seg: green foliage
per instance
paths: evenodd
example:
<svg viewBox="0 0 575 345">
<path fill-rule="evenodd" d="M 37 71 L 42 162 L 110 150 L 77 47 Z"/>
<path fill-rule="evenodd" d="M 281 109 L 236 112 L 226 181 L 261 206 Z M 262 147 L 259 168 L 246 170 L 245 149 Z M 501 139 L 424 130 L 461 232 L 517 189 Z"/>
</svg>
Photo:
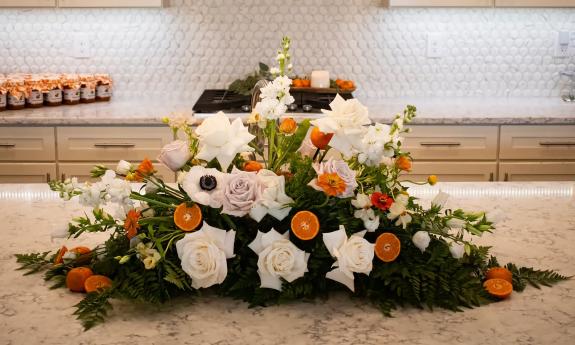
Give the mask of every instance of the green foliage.
<svg viewBox="0 0 575 345">
<path fill-rule="evenodd" d="M 269 72 L 270 68 L 266 64 L 259 62 L 259 70 L 247 76 L 243 79 L 238 79 L 234 81 L 228 86 L 228 90 L 237 93 L 241 95 L 249 96 L 252 90 L 258 81 L 262 79 L 267 79 L 271 78 L 271 74 Z"/>
<path fill-rule="evenodd" d="M 85 232 L 105 232 L 111 229 L 118 228 L 115 219 L 110 215 L 105 212 L 101 209 L 93 209 L 94 220 L 91 220 L 87 215 L 84 217 L 77 217 L 73 219 L 71 223 L 69 223 L 68 228 L 69 237 L 77 238 Z"/>
<path fill-rule="evenodd" d="M 542 286 L 551 286 L 561 281 L 570 279 L 571 277 L 561 275 L 554 271 L 550 270 L 539 270 L 529 267 L 518 267 L 512 263 L 508 263 L 505 267 L 513 273 L 513 287 L 515 291 L 523 291 L 528 284 L 538 289 Z"/>
<path fill-rule="evenodd" d="M 18 254 L 14 254 L 20 266 L 17 270 L 24 270 L 27 272 L 23 275 L 29 275 L 44 270 L 48 267 L 53 264 L 54 257 L 47 258 L 51 251 L 48 251 L 40 253 Z"/>
<path fill-rule="evenodd" d="M 109 300 L 115 296 L 115 290 L 111 288 L 100 292 L 95 292 L 87 294 L 85 298 L 76 305 L 75 304 L 76 310 L 74 314 L 78 320 L 80 320 L 85 330 L 89 329 L 100 323 L 103 323 L 108 315 L 108 312 L 113 309 L 113 308 Z"/>
</svg>

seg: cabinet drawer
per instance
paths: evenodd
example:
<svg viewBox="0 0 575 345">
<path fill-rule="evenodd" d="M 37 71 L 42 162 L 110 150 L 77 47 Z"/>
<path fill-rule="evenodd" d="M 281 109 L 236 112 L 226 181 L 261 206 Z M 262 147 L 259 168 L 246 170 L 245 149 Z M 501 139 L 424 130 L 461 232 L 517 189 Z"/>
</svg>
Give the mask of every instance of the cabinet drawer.
<svg viewBox="0 0 575 345">
<path fill-rule="evenodd" d="M 500 170 L 499 179 L 502 181 L 575 181 L 575 162 L 517 162 L 515 163 L 500 163 Z"/>
<path fill-rule="evenodd" d="M 441 182 L 454 182 L 477 181 L 494 181 L 497 168 L 497 162 L 414 162 L 412 171 L 408 174 L 402 175 L 401 180 L 410 180 L 418 182 L 426 181 L 429 175 L 436 175 Z"/>
<path fill-rule="evenodd" d="M 495 160 L 497 156 L 497 146 L 498 128 L 494 126 L 412 126 L 412 132 L 405 135 L 403 146 L 403 150 L 411 153 L 412 157 L 416 159 L 435 160 Z"/>
<path fill-rule="evenodd" d="M 46 161 L 55 160 L 55 147 L 54 128 L 50 127 L 0 127 L 0 161 Z"/>
<path fill-rule="evenodd" d="M 56 178 L 56 163 L 0 163 L 0 183 L 45 183 L 52 179 Z"/>
<path fill-rule="evenodd" d="M 575 125 L 562 126 L 548 125 L 546 126 L 502 126 L 501 133 L 501 142 L 500 159 L 534 159 L 541 160 L 564 159 L 575 159 Z"/>
<path fill-rule="evenodd" d="M 97 162 L 92 163 L 60 163 L 59 166 L 60 179 L 63 180 L 72 177 L 76 177 L 81 182 L 99 180 L 91 178 L 90 173 L 91 169 L 96 165 L 102 164 Z M 170 183 L 175 182 L 175 173 L 160 163 L 154 163 L 154 166 L 157 171 L 157 176 L 165 182 Z M 117 163 L 108 163 L 104 165 L 110 169 L 115 170 Z M 138 162 L 131 162 L 137 166 Z"/>
<path fill-rule="evenodd" d="M 122 159 L 132 161 L 140 161 L 145 158 L 154 159 L 159 153 L 161 148 L 173 139 L 172 132 L 166 127 L 57 127 L 57 134 L 59 161 L 117 161 Z"/>
</svg>

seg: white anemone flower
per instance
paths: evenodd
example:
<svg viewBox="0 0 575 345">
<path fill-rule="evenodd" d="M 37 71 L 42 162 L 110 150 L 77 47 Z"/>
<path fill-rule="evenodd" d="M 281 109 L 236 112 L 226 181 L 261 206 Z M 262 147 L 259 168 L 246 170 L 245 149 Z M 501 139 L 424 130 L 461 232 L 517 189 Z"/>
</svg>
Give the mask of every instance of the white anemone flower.
<svg viewBox="0 0 575 345">
<path fill-rule="evenodd" d="M 218 208 L 222 207 L 221 195 L 224 187 L 224 183 L 225 175 L 216 169 L 212 168 L 205 168 L 201 166 L 193 166 L 184 176 L 181 181 L 181 185 L 184 190 L 193 201 L 206 206 L 214 208 Z"/>
</svg>

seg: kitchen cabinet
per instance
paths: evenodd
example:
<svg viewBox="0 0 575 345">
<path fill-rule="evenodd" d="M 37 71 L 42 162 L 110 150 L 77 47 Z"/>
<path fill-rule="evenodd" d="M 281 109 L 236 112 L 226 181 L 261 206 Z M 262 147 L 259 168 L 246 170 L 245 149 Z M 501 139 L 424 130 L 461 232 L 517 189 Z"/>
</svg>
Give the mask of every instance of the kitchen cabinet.
<svg viewBox="0 0 575 345">
<path fill-rule="evenodd" d="M 460 182 L 483 181 L 494 181 L 496 177 L 497 165 L 496 161 L 490 162 L 454 162 L 450 161 L 440 162 L 430 162 L 414 161 L 413 167 L 412 171 L 407 174 L 402 176 L 402 180 L 409 180 L 417 182 L 426 182 L 429 175 L 436 175 L 439 181 L 446 182 Z"/>
<path fill-rule="evenodd" d="M 575 181 L 575 162 L 540 162 L 533 161 L 529 162 L 506 162 L 500 163 L 499 174 L 499 180 L 515 182 L 520 181 Z"/>
<path fill-rule="evenodd" d="M 5 7 L 56 7 L 56 0 L 0 0 L 0 8 Z"/>
<path fill-rule="evenodd" d="M 575 7 L 575 0 L 495 0 L 495 6 L 498 7 Z"/>
<path fill-rule="evenodd" d="M 501 131 L 501 142 L 500 159 L 505 160 L 511 159 L 515 160 L 519 159 L 532 160 L 575 160 L 575 125 L 557 126 L 559 125 L 537 126 L 520 126 L 502 126 Z"/>
<path fill-rule="evenodd" d="M 70 8 L 84 8 L 89 7 L 93 8 L 110 7 L 163 7 L 163 0 L 59 0 L 59 7 Z"/>
<path fill-rule="evenodd" d="M 50 127 L 0 127 L 0 162 L 29 161 L 51 161 L 55 160 L 55 145 L 54 128 Z"/>
<path fill-rule="evenodd" d="M 388 0 L 387 5 L 391 7 L 493 7 L 493 0 Z"/>
<path fill-rule="evenodd" d="M 56 178 L 57 169 L 56 167 L 56 163 L 0 163 L 0 183 L 45 183 Z"/>
</svg>

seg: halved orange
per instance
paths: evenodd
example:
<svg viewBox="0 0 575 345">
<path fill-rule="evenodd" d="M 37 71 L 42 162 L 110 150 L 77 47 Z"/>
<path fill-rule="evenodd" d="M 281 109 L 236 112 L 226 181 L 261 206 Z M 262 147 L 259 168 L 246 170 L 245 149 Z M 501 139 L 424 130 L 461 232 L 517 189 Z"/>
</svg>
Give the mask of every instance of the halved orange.
<svg viewBox="0 0 575 345">
<path fill-rule="evenodd" d="M 492 279 L 496 279 L 496 278 L 505 280 L 512 284 L 513 282 L 512 278 L 513 278 L 512 272 L 507 269 L 508 268 L 500 267 L 494 267 L 489 269 L 486 273 L 486 278 L 487 280 Z"/>
<path fill-rule="evenodd" d="M 93 273 L 91 269 L 87 267 L 77 267 L 72 269 L 67 273 L 66 280 L 66 286 L 70 291 L 77 292 L 84 292 L 85 290 L 84 283 L 89 277 L 93 275 Z"/>
<path fill-rule="evenodd" d="M 103 289 L 110 288 L 112 285 L 112 280 L 109 278 L 105 276 L 101 275 L 92 275 L 85 280 L 84 284 L 84 288 L 87 293 L 96 292 Z"/>
<path fill-rule="evenodd" d="M 202 215 L 200 207 L 196 204 L 190 207 L 187 206 L 187 203 L 184 202 L 177 207 L 174 213 L 174 222 L 181 230 L 186 231 L 193 231 L 199 226 L 202 221 Z"/>
<path fill-rule="evenodd" d="M 57 253 L 54 262 L 55 265 L 64 263 L 63 262 L 63 257 L 64 255 L 68 250 L 66 246 L 62 246 L 60 250 Z"/>
<path fill-rule="evenodd" d="M 79 246 L 68 250 L 76 254 L 76 263 L 81 264 L 86 264 L 90 262 L 92 258 L 92 253 L 90 248 L 83 246 Z"/>
<path fill-rule="evenodd" d="M 510 296 L 513 290 L 512 284 L 506 280 L 497 278 L 489 279 L 484 282 L 483 286 L 491 295 L 501 299 L 504 299 Z"/>
<path fill-rule="evenodd" d="M 319 232 L 320 225 L 318 217 L 313 213 L 309 211 L 299 211 L 292 217 L 291 222 L 291 229 L 296 237 L 302 240 L 310 240 L 316 237 Z"/>
<path fill-rule="evenodd" d="M 377 257 L 384 262 L 392 262 L 397 258 L 400 253 L 401 249 L 401 243 L 398 237 L 391 233 L 383 233 L 376 239 L 374 251 Z"/>
</svg>

